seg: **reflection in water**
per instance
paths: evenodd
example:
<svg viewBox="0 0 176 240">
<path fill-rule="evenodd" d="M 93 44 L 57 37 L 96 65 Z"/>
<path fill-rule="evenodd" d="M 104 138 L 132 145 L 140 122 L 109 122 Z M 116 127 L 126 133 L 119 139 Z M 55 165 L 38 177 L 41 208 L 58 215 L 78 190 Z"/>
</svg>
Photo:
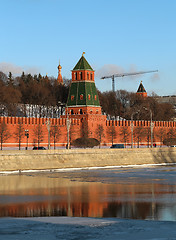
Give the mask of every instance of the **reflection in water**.
<svg viewBox="0 0 176 240">
<path fill-rule="evenodd" d="M 52 173 L 11 175 L 7 176 L 0 176 L 0 217 L 4 217 L 11 216 L 15 217 L 48 216 L 62 216 L 85 217 L 114 217 L 138 219 L 169 220 L 176 220 L 176 202 L 175 167 L 167 167 L 163 168 L 141 169 L 102 170 L 86 171 L 60 173 Z"/>
</svg>

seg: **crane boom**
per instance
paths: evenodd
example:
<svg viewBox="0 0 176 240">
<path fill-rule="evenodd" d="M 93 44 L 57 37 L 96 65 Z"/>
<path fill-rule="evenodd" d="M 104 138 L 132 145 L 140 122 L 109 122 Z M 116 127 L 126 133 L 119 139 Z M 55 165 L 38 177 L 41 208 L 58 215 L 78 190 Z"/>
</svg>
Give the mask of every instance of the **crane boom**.
<svg viewBox="0 0 176 240">
<path fill-rule="evenodd" d="M 122 77 L 134 75 L 146 74 L 147 73 L 158 72 L 158 70 L 153 70 L 149 71 L 143 71 L 137 72 L 127 73 L 115 74 L 107 76 L 100 77 L 102 78 L 100 79 L 104 79 L 111 78 L 112 80 L 112 90 L 115 91 L 115 87 L 114 80 L 115 82 L 115 77 Z"/>
</svg>

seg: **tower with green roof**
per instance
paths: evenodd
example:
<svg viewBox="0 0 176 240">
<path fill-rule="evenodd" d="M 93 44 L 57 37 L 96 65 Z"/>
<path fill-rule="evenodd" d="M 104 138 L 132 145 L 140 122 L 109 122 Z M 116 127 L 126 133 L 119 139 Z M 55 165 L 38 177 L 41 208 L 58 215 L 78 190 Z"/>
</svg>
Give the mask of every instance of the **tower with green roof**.
<svg viewBox="0 0 176 240">
<path fill-rule="evenodd" d="M 92 114 L 101 114 L 101 109 L 97 92 L 94 79 L 94 71 L 90 65 L 87 61 L 84 56 L 84 52 L 81 57 L 75 66 L 72 71 L 72 79 L 68 97 L 67 102 L 67 110 L 69 115 L 73 115 Z"/>
<path fill-rule="evenodd" d="M 147 93 L 142 83 L 142 81 L 141 81 L 137 91 L 137 95 L 139 95 L 143 97 L 147 97 Z"/>
</svg>

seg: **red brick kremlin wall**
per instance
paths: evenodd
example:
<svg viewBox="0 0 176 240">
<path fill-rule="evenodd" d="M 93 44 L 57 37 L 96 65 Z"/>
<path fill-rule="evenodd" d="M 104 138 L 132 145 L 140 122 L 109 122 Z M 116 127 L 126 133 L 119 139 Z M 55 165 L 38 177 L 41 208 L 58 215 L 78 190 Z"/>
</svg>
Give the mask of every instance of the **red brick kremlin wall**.
<svg viewBox="0 0 176 240">
<path fill-rule="evenodd" d="M 88 122 L 89 130 L 89 137 L 97 138 L 96 130 L 99 123 L 104 127 L 104 135 L 102 138 L 102 146 L 111 146 L 111 138 L 108 133 L 113 125 L 115 128 L 117 135 L 114 139 L 114 143 L 124 143 L 123 136 L 121 133 L 124 128 L 128 129 L 129 135 L 127 141 L 127 145 L 131 145 L 131 121 L 118 121 L 106 120 L 106 116 L 99 114 L 93 114 L 91 115 L 82 115 L 82 119 L 80 115 L 70 115 L 71 123 L 71 139 L 73 140 L 81 136 L 81 130 L 83 122 L 86 121 Z M 14 117 L 0 117 L 0 123 L 5 122 L 7 126 L 9 137 L 3 144 L 3 148 L 6 147 L 18 147 L 18 140 L 15 135 L 16 130 L 17 132 L 17 127 L 21 122 L 23 129 L 24 133 L 21 140 L 21 146 L 22 148 L 26 147 L 27 139 L 25 135 L 25 130 L 28 129 L 29 133 L 28 145 L 29 149 L 37 145 L 34 129 L 39 125 L 41 126 L 43 133 L 43 140 L 40 144 L 40 146 L 48 147 L 48 132 L 46 123 L 48 119 L 46 118 L 36 118 Z M 62 117 L 57 119 L 55 118 L 49 119 L 52 126 L 57 125 L 59 129 L 61 134 L 58 139 L 56 145 L 57 147 L 66 146 L 67 142 L 67 135 L 66 116 L 60 116 Z M 167 133 L 172 127 L 176 132 L 176 122 L 155 121 L 153 129 L 154 137 L 153 143 L 160 145 L 160 139 L 158 136 L 158 134 L 161 129 L 165 129 Z M 133 121 L 134 129 L 138 127 L 150 128 L 150 121 Z M 147 145 L 146 135 L 140 142 L 142 144 Z M 52 149 L 54 145 L 53 143 L 53 139 L 51 136 L 50 141 Z M 137 145 L 137 140 L 133 139 L 134 145 Z"/>
<path fill-rule="evenodd" d="M 47 121 L 49 120 L 52 128 L 53 125 L 57 125 L 61 135 L 60 134 L 59 139 L 56 145 L 57 146 L 65 146 L 67 142 L 67 135 L 66 118 L 49 118 L 51 119 L 43 118 L 37 118 L 17 117 L 0 117 L 0 126 L 2 122 L 6 122 L 9 138 L 3 143 L 3 147 L 18 147 L 18 140 L 15 134 L 17 130 L 18 125 L 21 124 L 23 129 L 23 133 L 24 133 L 21 139 L 21 148 L 26 147 L 27 142 L 27 138 L 25 135 L 25 130 L 28 130 L 29 132 L 28 144 L 29 148 L 38 145 L 37 142 L 35 134 L 35 130 L 39 124 L 41 126 L 43 139 L 41 143 L 40 142 L 40 146 L 44 146 L 47 147 L 48 145 L 48 136 Z M 80 121 L 79 119 L 72 119 L 71 122 L 72 126 L 76 129 L 79 129 Z M 51 148 L 54 144 L 53 145 L 53 140 L 52 137 L 50 141 L 51 143 Z M 80 135 L 76 132 L 75 131 L 76 137 Z"/>
</svg>

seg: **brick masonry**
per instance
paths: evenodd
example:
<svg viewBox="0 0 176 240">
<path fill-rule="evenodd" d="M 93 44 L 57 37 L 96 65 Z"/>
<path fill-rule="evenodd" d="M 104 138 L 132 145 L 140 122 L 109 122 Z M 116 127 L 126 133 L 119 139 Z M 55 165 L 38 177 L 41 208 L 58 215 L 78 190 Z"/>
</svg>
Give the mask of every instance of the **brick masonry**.
<svg viewBox="0 0 176 240">
<path fill-rule="evenodd" d="M 118 166 L 136 165 L 151 164 L 176 164 L 176 148 L 152 148 L 154 149 L 146 148 L 140 149 L 82 149 L 60 150 L 33 151 L 0 151 L 0 166 L 1 172 L 5 171 L 34 170 L 50 170 L 54 169 L 77 168 L 97 167 Z"/>
<path fill-rule="evenodd" d="M 107 146 L 111 146 L 111 138 L 109 132 L 113 125 L 117 135 L 114 139 L 114 143 L 124 143 L 123 137 L 121 134 L 122 129 L 126 128 L 129 134 L 127 141 L 127 144 L 131 145 L 131 121 L 118 121 L 106 120 L 106 116 L 99 114 L 87 114 L 83 115 L 79 114 L 75 115 L 70 115 L 69 117 L 71 120 L 71 127 L 70 131 L 72 140 L 73 140 L 81 136 L 81 129 L 84 121 L 88 122 L 89 132 L 89 137 L 97 138 L 96 130 L 99 123 L 104 127 L 104 134 L 101 145 Z M 18 147 L 18 140 L 15 135 L 15 133 L 19 124 L 22 124 L 23 134 L 21 140 L 21 144 L 22 148 L 26 147 L 27 141 L 25 134 L 25 129 L 29 129 L 29 137 L 28 142 L 30 147 L 37 145 L 36 141 L 36 137 L 34 131 L 37 126 L 40 125 L 42 129 L 43 140 L 39 145 L 47 147 L 48 143 L 48 132 L 46 123 L 48 119 L 44 118 L 29 118 L 7 117 L 0 117 L 0 125 L 3 122 L 7 124 L 8 134 L 9 132 L 9 138 L 3 143 L 3 147 Z M 66 146 L 67 142 L 67 135 L 66 116 L 62 116 L 61 118 L 55 119 L 57 118 L 50 119 L 51 126 L 56 125 L 60 131 L 61 134 L 58 139 L 56 145 L 57 147 L 62 146 Z M 154 142 L 158 145 L 162 144 L 160 142 L 159 132 L 163 129 L 165 129 L 167 133 L 170 129 L 174 129 L 176 132 L 176 122 L 156 121 L 158 122 L 153 122 L 154 126 L 153 128 L 154 138 Z M 133 121 L 134 129 L 138 127 L 146 128 L 150 128 L 150 121 Z M 143 139 L 141 140 L 141 144 L 148 145 L 146 136 L 143 136 Z M 52 136 L 50 140 L 51 144 L 51 147 L 53 147 L 53 140 Z M 134 138 L 134 144 L 138 144 Z"/>
</svg>

